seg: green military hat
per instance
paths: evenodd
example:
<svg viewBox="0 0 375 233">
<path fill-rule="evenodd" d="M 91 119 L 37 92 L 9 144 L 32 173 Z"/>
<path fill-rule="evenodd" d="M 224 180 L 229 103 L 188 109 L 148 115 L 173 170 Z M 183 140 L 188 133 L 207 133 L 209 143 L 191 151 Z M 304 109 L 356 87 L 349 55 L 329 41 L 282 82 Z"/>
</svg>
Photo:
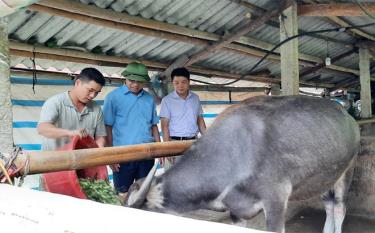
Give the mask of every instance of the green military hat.
<svg viewBox="0 0 375 233">
<path fill-rule="evenodd" d="M 125 69 L 121 74 L 123 76 L 127 79 L 135 81 L 144 82 L 149 82 L 150 80 L 150 78 L 148 74 L 148 70 L 146 66 L 144 64 L 137 62 L 131 62 L 133 63 L 129 63 Z"/>
</svg>

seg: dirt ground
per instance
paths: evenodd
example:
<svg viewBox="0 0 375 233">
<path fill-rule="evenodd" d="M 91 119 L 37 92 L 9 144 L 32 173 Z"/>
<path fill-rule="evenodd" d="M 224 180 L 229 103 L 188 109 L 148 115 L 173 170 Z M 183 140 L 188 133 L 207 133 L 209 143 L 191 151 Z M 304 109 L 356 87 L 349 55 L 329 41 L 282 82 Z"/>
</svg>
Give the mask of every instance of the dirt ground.
<svg viewBox="0 0 375 233">
<path fill-rule="evenodd" d="M 286 233 L 320 233 L 322 232 L 325 220 L 325 212 L 317 210 L 308 208 L 302 211 L 286 223 Z M 370 219 L 362 217 L 354 216 L 347 215 L 344 221 L 343 226 L 343 233 L 375 233 L 375 219 Z M 192 218 L 210 221 L 220 222 L 229 224 L 232 221 L 230 221 L 228 213 L 220 213 L 211 211 L 201 210 L 184 216 Z M 261 213 L 247 223 L 247 227 L 260 230 L 265 230 L 265 223 L 263 213 Z"/>
</svg>

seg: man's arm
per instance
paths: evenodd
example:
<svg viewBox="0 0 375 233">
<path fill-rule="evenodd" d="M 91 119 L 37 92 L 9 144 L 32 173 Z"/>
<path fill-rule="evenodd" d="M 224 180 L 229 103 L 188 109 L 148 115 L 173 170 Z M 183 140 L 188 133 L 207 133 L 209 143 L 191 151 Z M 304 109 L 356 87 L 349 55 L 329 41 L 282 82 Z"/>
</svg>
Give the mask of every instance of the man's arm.
<svg viewBox="0 0 375 233">
<path fill-rule="evenodd" d="M 152 135 L 154 138 L 155 142 L 160 142 L 160 136 L 159 132 L 158 127 L 157 125 L 152 125 Z"/>
<path fill-rule="evenodd" d="M 75 135 L 82 137 L 87 136 L 87 133 L 85 129 L 71 130 L 64 129 L 56 127 L 54 124 L 46 122 L 42 122 L 38 124 L 37 129 L 38 133 L 43 136 L 49 138 L 55 139 L 64 137 L 68 137 L 77 136 Z"/>
<path fill-rule="evenodd" d="M 201 116 L 199 116 L 197 120 L 198 127 L 201 134 L 204 134 L 206 131 L 206 125 L 203 117 Z"/>
<path fill-rule="evenodd" d="M 169 123 L 169 119 L 167 118 L 161 117 L 161 126 L 163 137 L 163 141 L 170 141 Z"/>
</svg>

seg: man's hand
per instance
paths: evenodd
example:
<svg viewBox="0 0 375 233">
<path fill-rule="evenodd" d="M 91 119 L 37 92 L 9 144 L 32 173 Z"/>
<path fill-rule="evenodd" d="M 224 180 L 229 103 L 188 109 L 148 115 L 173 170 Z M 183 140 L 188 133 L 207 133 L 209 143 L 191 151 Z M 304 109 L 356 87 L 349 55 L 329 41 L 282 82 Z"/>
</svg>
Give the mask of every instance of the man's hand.
<svg viewBox="0 0 375 233">
<path fill-rule="evenodd" d="M 109 165 L 113 172 L 119 172 L 120 164 L 111 164 L 113 165 Z"/>
<path fill-rule="evenodd" d="M 82 128 L 81 129 L 75 130 L 70 131 L 69 134 L 70 137 L 77 136 L 81 137 L 79 138 L 83 138 L 87 136 L 88 136 L 88 134 L 86 130 L 87 129 Z"/>
<path fill-rule="evenodd" d="M 37 130 L 39 134 L 45 137 L 53 139 L 56 139 L 64 137 L 71 137 L 75 136 L 84 137 L 88 135 L 86 129 L 71 130 L 67 129 L 59 128 L 54 125 L 54 124 L 47 122 L 42 122 L 38 124 Z"/>
</svg>

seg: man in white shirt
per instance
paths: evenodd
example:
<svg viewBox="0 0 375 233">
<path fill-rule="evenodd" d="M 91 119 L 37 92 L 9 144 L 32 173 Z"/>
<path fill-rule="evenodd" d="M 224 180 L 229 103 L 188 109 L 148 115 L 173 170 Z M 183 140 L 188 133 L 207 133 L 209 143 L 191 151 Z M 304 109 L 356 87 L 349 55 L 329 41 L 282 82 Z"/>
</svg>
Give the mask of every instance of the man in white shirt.
<svg viewBox="0 0 375 233">
<path fill-rule="evenodd" d="M 196 139 L 199 132 L 202 134 L 206 131 L 206 125 L 203 116 L 203 112 L 198 95 L 190 91 L 190 72 L 185 68 L 177 68 L 172 71 L 171 76 L 172 82 L 174 87 L 174 91 L 162 99 L 160 113 L 162 133 L 163 133 L 163 141 L 178 140 L 189 140 Z M 165 169 L 167 169 L 176 162 L 174 157 L 170 157 L 162 161 Z"/>
</svg>

